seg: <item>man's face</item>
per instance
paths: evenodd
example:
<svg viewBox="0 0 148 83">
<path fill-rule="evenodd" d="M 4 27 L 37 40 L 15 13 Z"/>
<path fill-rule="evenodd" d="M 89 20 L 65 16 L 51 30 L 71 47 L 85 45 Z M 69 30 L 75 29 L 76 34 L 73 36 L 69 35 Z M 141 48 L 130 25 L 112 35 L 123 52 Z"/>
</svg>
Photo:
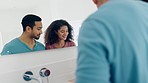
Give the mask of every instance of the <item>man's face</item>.
<svg viewBox="0 0 148 83">
<path fill-rule="evenodd" d="M 35 21 L 35 25 L 32 30 L 31 37 L 35 39 L 39 39 L 41 34 L 42 34 L 42 25 L 41 21 Z"/>
</svg>

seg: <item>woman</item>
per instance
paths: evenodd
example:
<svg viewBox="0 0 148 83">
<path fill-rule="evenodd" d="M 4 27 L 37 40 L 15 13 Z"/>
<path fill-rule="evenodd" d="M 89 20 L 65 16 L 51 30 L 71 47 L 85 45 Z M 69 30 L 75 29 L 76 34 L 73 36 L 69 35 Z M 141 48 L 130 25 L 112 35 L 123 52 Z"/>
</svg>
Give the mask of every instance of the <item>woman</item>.
<svg viewBox="0 0 148 83">
<path fill-rule="evenodd" d="M 73 41 L 73 33 L 72 35 L 73 30 L 71 25 L 66 21 L 61 19 L 62 20 L 56 20 L 52 22 L 46 30 L 45 35 L 44 39 L 45 37 L 45 46 L 46 50 L 50 49 L 61 48 L 75 46 L 75 43 Z"/>
</svg>

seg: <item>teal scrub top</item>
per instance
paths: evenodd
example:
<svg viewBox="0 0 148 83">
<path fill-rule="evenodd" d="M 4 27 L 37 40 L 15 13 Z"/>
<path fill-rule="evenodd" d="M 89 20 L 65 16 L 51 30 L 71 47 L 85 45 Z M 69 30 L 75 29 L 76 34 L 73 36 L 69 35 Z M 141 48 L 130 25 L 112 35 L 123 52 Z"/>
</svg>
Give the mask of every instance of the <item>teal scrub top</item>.
<svg viewBox="0 0 148 83">
<path fill-rule="evenodd" d="M 36 41 L 35 45 L 33 49 L 31 49 L 24 43 L 17 38 L 14 39 L 5 45 L 1 53 L 2 57 L 4 55 L 15 54 L 20 53 L 31 52 L 36 51 L 45 50 L 45 49 L 44 45 L 37 41 Z"/>
</svg>

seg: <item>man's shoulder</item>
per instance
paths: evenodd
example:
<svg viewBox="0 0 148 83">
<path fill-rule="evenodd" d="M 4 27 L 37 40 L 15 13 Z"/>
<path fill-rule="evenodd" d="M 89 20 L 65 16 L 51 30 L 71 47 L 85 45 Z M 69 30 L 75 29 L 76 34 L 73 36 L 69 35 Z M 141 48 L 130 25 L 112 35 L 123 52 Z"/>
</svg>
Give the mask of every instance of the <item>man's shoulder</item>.
<svg viewBox="0 0 148 83">
<path fill-rule="evenodd" d="M 36 44 L 41 45 L 43 45 L 41 42 L 37 41 L 36 40 Z"/>
<path fill-rule="evenodd" d="M 36 42 L 36 47 L 35 45 L 36 48 L 44 50 L 45 48 L 45 47 L 41 42 L 37 41 Z"/>
<path fill-rule="evenodd" d="M 17 45 L 19 41 L 18 42 L 18 38 L 16 38 L 10 41 L 3 46 L 7 47 L 12 47 Z"/>
<path fill-rule="evenodd" d="M 3 49 L 1 53 L 1 55 L 3 55 L 12 54 L 12 50 L 15 50 L 16 48 L 17 47 L 18 49 L 17 45 L 18 47 L 18 42 L 19 42 L 17 38 L 14 39 L 4 45 Z"/>
<path fill-rule="evenodd" d="M 97 9 L 97 11 L 96 11 L 88 17 L 85 21 L 89 21 L 93 19 L 94 21 L 98 20 L 96 21 L 106 22 L 104 23 L 111 22 L 111 24 L 113 20 L 114 22 L 118 21 L 117 22 L 120 20 L 121 21 L 123 19 L 127 18 L 131 18 L 136 17 L 142 14 L 143 12 L 143 14 L 147 12 L 142 10 L 146 9 L 145 8 L 145 6 L 148 6 L 148 5 L 144 4 L 145 3 L 141 1 L 136 1 L 132 0 L 134 1 L 126 0 L 116 0 L 114 1 L 110 1 L 104 4 Z M 142 2 L 143 4 L 141 4 Z"/>
</svg>

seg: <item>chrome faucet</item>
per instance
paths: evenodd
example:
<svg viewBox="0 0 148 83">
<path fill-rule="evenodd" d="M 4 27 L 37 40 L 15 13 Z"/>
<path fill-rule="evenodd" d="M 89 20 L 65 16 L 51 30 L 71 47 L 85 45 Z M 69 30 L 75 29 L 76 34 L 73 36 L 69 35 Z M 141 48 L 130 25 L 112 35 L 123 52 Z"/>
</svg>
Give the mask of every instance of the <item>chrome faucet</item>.
<svg viewBox="0 0 148 83">
<path fill-rule="evenodd" d="M 23 78 L 25 81 L 29 81 L 34 80 L 38 82 L 39 83 L 49 83 L 48 77 L 50 74 L 51 73 L 49 69 L 45 68 L 43 68 L 39 71 L 39 75 L 41 76 L 37 77 L 39 76 L 34 76 L 32 72 L 30 71 L 26 71 L 23 76 Z"/>
<path fill-rule="evenodd" d="M 49 83 L 49 79 L 48 78 L 51 73 L 49 69 L 45 68 L 42 68 L 39 72 L 40 76 L 42 77 L 42 81 L 45 83 Z M 43 79 L 44 79 L 44 80 L 43 81 Z"/>
<path fill-rule="evenodd" d="M 24 73 L 23 78 L 25 81 L 29 81 L 34 80 L 38 82 L 39 83 L 43 83 L 42 79 L 40 77 L 34 76 L 32 72 L 30 71 L 28 71 Z"/>
</svg>

